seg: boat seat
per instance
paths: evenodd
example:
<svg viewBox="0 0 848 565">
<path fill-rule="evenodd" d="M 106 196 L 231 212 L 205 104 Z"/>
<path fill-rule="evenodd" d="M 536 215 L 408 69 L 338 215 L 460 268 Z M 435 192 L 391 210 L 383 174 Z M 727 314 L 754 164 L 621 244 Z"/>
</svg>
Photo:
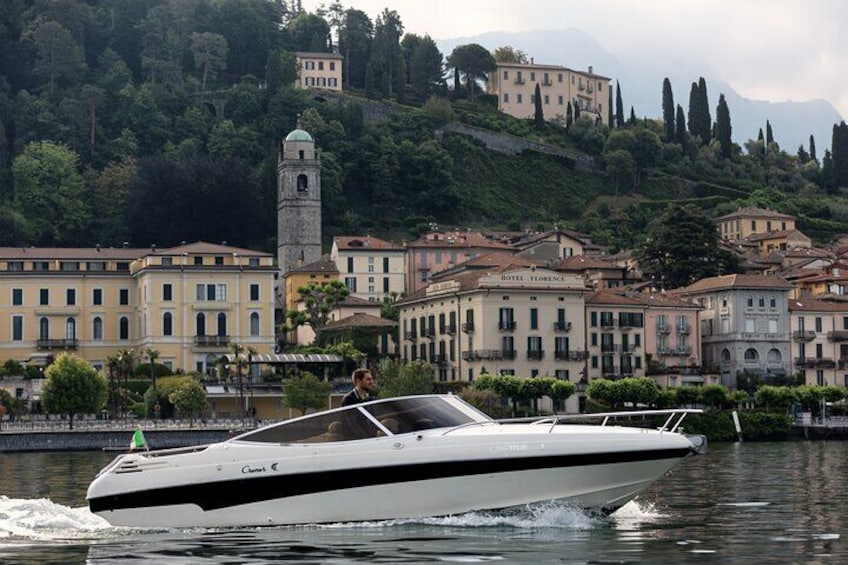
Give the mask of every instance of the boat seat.
<svg viewBox="0 0 848 565">
<path fill-rule="evenodd" d="M 342 434 L 342 423 L 339 421 L 334 421 L 329 424 L 327 434 L 327 441 L 340 441 Z"/>
<path fill-rule="evenodd" d="M 383 418 L 380 422 L 383 426 L 389 430 L 393 434 L 398 434 L 400 426 L 398 421 L 393 418 Z M 384 436 L 385 434 L 380 429 L 377 434 L 379 436 Z"/>
</svg>

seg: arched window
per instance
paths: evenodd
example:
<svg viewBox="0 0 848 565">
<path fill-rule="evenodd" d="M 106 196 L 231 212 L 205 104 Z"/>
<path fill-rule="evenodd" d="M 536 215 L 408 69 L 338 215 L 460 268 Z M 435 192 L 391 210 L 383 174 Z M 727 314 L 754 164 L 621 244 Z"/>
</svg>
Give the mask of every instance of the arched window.
<svg viewBox="0 0 848 565">
<path fill-rule="evenodd" d="M 729 350 L 728 349 L 724 349 L 721 354 L 721 359 L 723 363 L 729 363 L 731 360 L 731 355 Z"/>
<path fill-rule="evenodd" d="M 196 336 L 206 336 L 206 318 L 204 313 L 198 313 L 196 317 Z"/>
<path fill-rule="evenodd" d="M 76 322 L 74 318 L 67 318 L 66 323 L 66 340 L 76 340 Z"/>
<path fill-rule="evenodd" d="M 770 349 L 767 354 L 767 363 L 770 365 L 775 365 L 780 364 L 782 360 L 782 356 L 779 350 L 775 349 Z"/>
<path fill-rule="evenodd" d="M 754 362 L 758 361 L 758 354 L 756 350 L 752 348 L 748 348 L 744 354 L 744 358 L 746 362 Z"/>
<path fill-rule="evenodd" d="M 49 340 L 49 322 L 48 318 L 44 317 L 39 320 L 39 340 Z"/>
<path fill-rule="evenodd" d="M 250 314 L 249 327 L 250 336 L 260 336 L 260 318 L 258 313 L 254 312 Z"/>
<path fill-rule="evenodd" d="M 220 312 L 217 317 L 217 335 L 222 337 L 227 335 L 227 321 L 226 314 Z"/>
<path fill-rule="evenodd" d="M 124 340 L 129 340 L 129 320 L 126 316 L 119 318 L 119 339 Z"/>
<path fill-rule="evenodd" d="M 94 340 L 103 340 L 103 323 L 101 317 L 96 317 L 93 319 L 92 330 L 92 336 Z"/>
<path fill-rule="evenodd" d="M 298 192 L 304 192 L 308 190 L 308 180 L 307 175 L 303 174 L 299 174 L 297 177 L 296 186 Z"/>
<path fill-rule="evenodd" d="M 163 316 L 163 336 L 173 336 L 173 317 L 170 312 L 166 312 Z"/>
</svg>

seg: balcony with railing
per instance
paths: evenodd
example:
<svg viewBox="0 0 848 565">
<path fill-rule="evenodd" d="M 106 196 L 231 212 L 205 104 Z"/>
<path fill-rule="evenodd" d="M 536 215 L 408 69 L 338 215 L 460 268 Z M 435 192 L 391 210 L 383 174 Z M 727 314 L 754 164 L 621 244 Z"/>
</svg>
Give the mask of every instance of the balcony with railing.
<svg viewBox="0 0 848 565">
<path fill-rule="evenodd" d="M 621 320 L 617 323 L 621 331 L 628 331 L 632 329 L 642 327 L 640 323 L 636 321 L 632 320 L 628 320 Z"/>
<path fill-rule="evenodd" d="M 550 78 L 544 78 L 542 81 L 542 86 L 550 86 L 553 84 Z"/>
<path fill-rule="evenodd" d="M 679 324 L 676 326 L 676 330 L 677 334 L 683 335 L 687 335 L 691 333 L 691 328 L 689 324 Z"/>
<path fill-rule="evenodd" d="M 501 331 L 514 331 L 517 325 L 515 321 L 507 320 L 502 320 L 498 322 L 498 329 Z"/>
<path fill-rule="evenodd" d="M 806 342 L 814 340 L 816 336 L 816 332 L 808 330 L 794 330 L 792 334 L 793 339 L 797 341 L 802 341 Z"/>
<path fill-rule="evenodd" d="M 227 347 L 230 343 L 230 336 L 222 335 L 195 335 L 194 342 L 195 346 L 202 347 Z"/>
<path fill-rule="evenodd" d="M 671 331 L 670 325 L 666 324 L 658 324 L 656 329 L 658 334 L 669 334 Z"/>
<path fill-rule="evenodd" d="M 422 337 L 430 339 L 434 338 L 436 334 L 435 328 L 431 327 L 427 328 L 425 328 L 421 333 Z"/>
<path fill-rule="evenodd" d="M 413 331 L 408 331 L 404 333 L 405 340 L 410 341 L 414 341 L 417 337 L 417 333 Z"/>
<path fill-rule="evenodd" d="M 466 322 L 461 325 L 461 331 L 465 333 L 473 333 L 475 329 L 475 327 L 474 322 Z"/>
<path fill-rule="evenodd" d="M 609 355 L 621 352 L 621 344 L 601 344 L 601 353 L 604 355 Z"/>
<path fill-rule="evenodd" d="M 542 360 L 544 357 L 544 350 L 527 350 L 526 354 L 528 360 Z"/>
<path fill-rule="evenodd" d="M 841 371 L 848 368 L 848 357 L 840 357 L 838 360 L 838 367 Z"/>
<path fill-rule="evenodd" d="M 571 330 L 572 326 L 571 322 L 558 321 L 553 323 L 553 327 L 554 331 L 559 332 L 567 332 Z"/>
<path fill-rule="evenodd" d="M 525 84 L 525 80 L 523 77 L 519 76 L 514 79 L 514 84 L 518 85 L 522 85 Z"/>
<path fill-rule="evenodd" d="M 77 339 L 37 339 L 37 347 L 40 349 L 77 349 L 79 346 Z"/>
<path fill-rule="evenodd" d="M 610 318 L 604 319 L 606 318 L 601 318 L 600 322 L 600 326 L 602 330 L 613 330 L 616 326 L 616 321 Z"/>
<path fill-rule="evenodd" d="M 501 351 L 502 357 L 503 359 L 508 360 L 514 360 L 517 356 L 517 351 L 515 350 L 503 350 Z"/>
<path fill-rule="evenodd" d="M 455 324 L 448 324 L 442 329 L 442 333 L 449 335 L 452 335 L 456 334 L 457 330 L 457 325 Z"/>
<path fill-rule="evenodd" d="M 569 360 L 570 358 L 570 352 L 566 350 L 556 350 L 554 356 L 556 360 Z"/>
<path fill-rule="evenodd" d="M 828 340 L 836 342 L 848 341 L 848 330 L 839 330 L 833 331 L 828 332 Z"/>
<path fill-rule="evenodd" d="M 583 361 L 589 358 L 588 351 L 582 350 L 572 350 L 568 352 L 568 360 L 573 361 Z"/>
</svg>

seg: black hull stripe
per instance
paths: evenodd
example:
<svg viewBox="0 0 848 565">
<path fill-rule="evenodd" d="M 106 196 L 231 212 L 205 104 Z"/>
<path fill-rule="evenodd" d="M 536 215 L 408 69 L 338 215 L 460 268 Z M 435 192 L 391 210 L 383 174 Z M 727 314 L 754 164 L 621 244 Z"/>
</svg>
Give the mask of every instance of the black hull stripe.
<svg viewBox="0 0 848 565">
<path fill-rule="evenodd" d="M 423 463 L 382 467 L 347 469 L 296 474 L 255 475 L 239 479 L 152 489 L 89 499 L 89 505 L 91 512 L 184 504 L 194 504 L 206 511 L 271 500 L 350 488 L 507 472 L 645 461 L 682 458 L 692 452 L 687 448 L 574 455 L 499 458 L 479 460 Z"/>
</svg>

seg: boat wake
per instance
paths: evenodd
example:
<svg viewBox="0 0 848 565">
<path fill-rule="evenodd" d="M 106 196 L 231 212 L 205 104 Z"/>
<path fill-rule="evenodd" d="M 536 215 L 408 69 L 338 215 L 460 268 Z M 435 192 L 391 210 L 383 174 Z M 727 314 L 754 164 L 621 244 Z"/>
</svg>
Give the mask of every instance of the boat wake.
<svg viewBox="0 0 848 565">
<path fill-rule="evenodd" d="M 91 513 L 87 507 L 73 508 L 52 502 L 48 499 L 12 499 L 0 494 L 0 540 L 18 539 L 37 540 L 80 539 L 103 536 L 106 532 L 118 530 L 110 525 L 103 519 Z"/>
<path fill-rule="evenodd" d="M 615 527 L 653 521 L 660 516 L 650 504 L 629 503 L 610 517 L 594 514 L 563 501 L 549 501 L 497 511 L 480 511 L 448 516 L 414 519 L 399 519 L 363 522 L 351 522 L 317 525 L 283 526 L 272 529 L 297 529 L 310 528 L 328 530 L 387 528 L 419 525 L 447 528 L 481 528 L 494 527 L 532 530 L 537 529 L 590 530 L 611 525 Z M 84 506 L 75 508 L 59 504 L 46 499 L 13 499 L 0 495 L 0 541 L 57 541 L 114 538 L 129 535 L 168 531 L 170 529 L 143 529 L 114 527 Z"/>
</svg>

